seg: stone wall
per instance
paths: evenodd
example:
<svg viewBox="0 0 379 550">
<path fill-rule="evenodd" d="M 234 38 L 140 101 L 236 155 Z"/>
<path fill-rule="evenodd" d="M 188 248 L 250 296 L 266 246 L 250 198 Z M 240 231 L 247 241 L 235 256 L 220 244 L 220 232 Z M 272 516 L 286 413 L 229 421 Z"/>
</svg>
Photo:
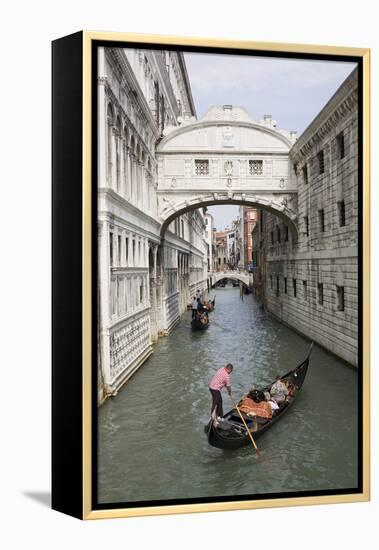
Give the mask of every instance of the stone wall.
<svg viewBox="0 0 379 550">
<path fill-rule="evenodd" d="M 267 310 L 286 323 L 353 365 L 357 365 L 358 356 L 358 108 L 357 71 L 354 71 L 290 150 L 290 157 L 298 184 L 298 235 L 293 234 L 278 218 L 271 214 L 260 212 L 258 224 L 253 234 L 257 267 L 255 286 L 256 293 L 263 298 Z"/>
</svg>

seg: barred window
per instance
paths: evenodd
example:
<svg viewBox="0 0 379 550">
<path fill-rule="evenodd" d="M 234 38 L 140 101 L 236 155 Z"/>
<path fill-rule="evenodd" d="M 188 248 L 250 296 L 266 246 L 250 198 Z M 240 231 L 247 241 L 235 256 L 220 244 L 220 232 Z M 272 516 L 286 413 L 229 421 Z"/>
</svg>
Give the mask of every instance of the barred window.
<svg viewBox="0 0 379 550">
<path fill-rule="evenodd" d="M 344 311 L 345 307 L 344 291 L 344 287 L 342 286 L 338 286 L 336 287 L 337 291 L 337 310 L 340 311 Z"/>
<path fill-rule="evenodd" d="M 209 175 L 209 160 L 200 160 L 196 159 L 195 162 L 195 174 L 201 176 Z"/>
<path fill-rule="evenodd" d="M 325 170 L 324 156 L 324 152 L 323 150 L 319 152 L 317 156 L 318 162 L 319 174 L 323 174 Z"/>
<path fill-rule="evenodd" d="M 305 233 L 308 238 L 309 236 L 309 218 L 308 216 L 304 216 L 304 233 Z"/>
<path fill-rule="evenodd" d="M 319 215 L 319 222 L 320 232 L 325 232 L 325 218 L 324 209 L 319 209 L 318 213 Z"/>
<path fill-rule="evenodd" d="M 324 294 L 323 283 L 318 283 L 318 303 L 319 305 L 323 305 L 324 301 Z"/>
<path fill-rule="evenodd" d="M 346 225 L 345 205 L 345 203 L 343 200 L 337 202 L 338 209 L 339 225 L 341 227 Z"/>
<path fill-rule="evenodd" d="M 345 146 L 344 135 L 342 131 L 336 138 L 337 142 L 338 151 L 338 155 L 340 159 L 344 158 L 345 154 Z"/>
<path fill-rule="evenodd" d="M 261 160 L 249 160 L 249 175 L 255 176 L 258 175 L 262 175 L 263 173 L 263 161 Z"/>
<path fill-rule="evenodd" d="M 306 164 L 305 164 L 302 169 L 303 178 L 304 184 L 308 184 L 308 169 Z"/>
</svg>

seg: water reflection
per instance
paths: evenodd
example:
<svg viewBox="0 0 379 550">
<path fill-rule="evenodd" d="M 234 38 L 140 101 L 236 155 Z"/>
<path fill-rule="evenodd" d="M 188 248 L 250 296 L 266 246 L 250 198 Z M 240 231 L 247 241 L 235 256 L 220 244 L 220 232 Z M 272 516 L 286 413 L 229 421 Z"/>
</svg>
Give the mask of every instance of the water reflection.
<svg viewBox="0 0 379 550">
<path fill-rule="evenodd" d="M 104 503 L 164 499 L 255 494 L 305 490 L 351 488 L 357 485 L 357 373 L 342 362 L 315 345 L 306 381 L 296 403 L 280 421 L 259 440 L 266 461 L 258 461 L 250 446 L 234 451 L 221 450 L 208 446 L 203 427 L 208 421 L 211 402 L 208 383 L 215 370 L 230 361 L 235 367 L 232 377 L 233 394 L 238 399 L 253 384 L 260 386 L 274 379 L 276 374 L 286 372 L 300 362 L 306 354 L 309 342 L 264 313 L 251 295 L 240 300 L 238 289 L 227 288 L 216 292 L 216 309 L 211 315 L 211 327 L 206 331 L 192 331 L 190 327 L 191 313 L 186 313 L 172 335 L 160 340 L 154 354 L 126 385 L 115 398 L 108 400 L 99 410 L 98 420 L 99 428 L 99 501 Z M 224 399 L 225 411 L 230 407 L 225 392 Z"/>
</svg>

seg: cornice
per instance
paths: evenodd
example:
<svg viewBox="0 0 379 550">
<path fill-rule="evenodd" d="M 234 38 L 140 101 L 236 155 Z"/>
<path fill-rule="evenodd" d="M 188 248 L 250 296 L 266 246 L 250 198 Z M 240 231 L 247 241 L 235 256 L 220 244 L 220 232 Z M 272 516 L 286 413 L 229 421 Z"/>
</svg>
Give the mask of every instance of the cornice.
<svg viewBox="0 0 379 550">
<path fill-rule="evenodd" d="M 343 83 L 334 95 L 298 139 L 289 152 L 291 158 L 296 161 L 313 154 L 315 146 L 331 133 L 339 122 L 351 114 L 358 106 L 359 95 L 358 94 L 358 76 L 356 68 L 347 79 Z"/>
<path fill-rule="evenodd" d="M 145 98 L 142 90 L 138 82 L 122 48 L 109 48 L 109 54 L 118 65 L 119 78 L 125 88 L 129 89 L 134 98 L 133 102 L 138 105 L 147 120 L 155 135 L 156 139 L 159 137 L 159 130 Z"/>
<path fill-rule="evenodd" d="M 194 130 L 212 127 L 221 127 L 219 126 L 246 128 L 256 130 L 270 135 L 282 141 L 288 148 L 289 151 L 293 145 L 293 142 L 277 130 L 252 122 L 229 120 L 220 120 L 210 121 L 197 121 L 192 124 L 187 124 L 174 130 L 162 139 L 157 148 L 157 152 L 164 152 L 164 147 L 169 141 L 178 136 Z"/>
</svg>

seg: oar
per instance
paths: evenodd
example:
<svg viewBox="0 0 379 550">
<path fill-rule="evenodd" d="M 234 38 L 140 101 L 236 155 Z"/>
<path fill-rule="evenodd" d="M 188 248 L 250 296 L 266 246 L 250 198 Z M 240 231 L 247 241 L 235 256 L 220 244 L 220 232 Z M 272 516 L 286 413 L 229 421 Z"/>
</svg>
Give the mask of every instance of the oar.
<svg viewBox="0 0 379 550">
<path fill-rule="evenodd" d="M 260 454 L 260 450 L 259 450 L 251 433 L 238 407 L 234 401 L 231 395 L 229 396 L 242 421 L 245 427 L 253 445 L 255 449 L 258 456 L 262 456 Z"/>
</svg>

